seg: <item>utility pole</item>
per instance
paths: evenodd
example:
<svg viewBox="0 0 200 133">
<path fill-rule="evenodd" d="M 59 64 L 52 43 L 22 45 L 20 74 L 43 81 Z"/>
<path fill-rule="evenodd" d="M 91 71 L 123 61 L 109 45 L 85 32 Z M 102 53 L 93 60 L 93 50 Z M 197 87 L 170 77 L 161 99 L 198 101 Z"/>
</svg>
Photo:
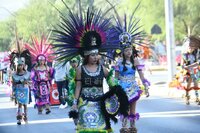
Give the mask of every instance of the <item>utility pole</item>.
<svg viewBox="0 0 200 133">
<path fill-rule="evenodd" d="M 174 18 L 173 13 L 173 0 L 165 0 L 165 13 L 166 19 L 165 17 L 166 23 L 166 40 L 167 52 L 167 56 L 168 72 L 168 84 L 171 80 L 172 81 L 173 76 L 175 75 L 176 69 L 175 52 L 174 29 L 173 16 Z"/>
</svg>

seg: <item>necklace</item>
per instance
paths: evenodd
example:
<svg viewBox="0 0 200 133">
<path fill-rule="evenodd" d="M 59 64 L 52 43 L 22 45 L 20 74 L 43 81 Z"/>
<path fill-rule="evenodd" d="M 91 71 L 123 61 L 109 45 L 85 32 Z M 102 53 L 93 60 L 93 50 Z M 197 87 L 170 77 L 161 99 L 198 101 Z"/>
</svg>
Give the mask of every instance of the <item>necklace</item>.
<svg viewBox="0 0 200 133">
<path fill-rule="evenodd" d="M 126 64 L 131 65 L 129 64 L 133 64 L 129 61 L 126 61 Z"/>
</svg>

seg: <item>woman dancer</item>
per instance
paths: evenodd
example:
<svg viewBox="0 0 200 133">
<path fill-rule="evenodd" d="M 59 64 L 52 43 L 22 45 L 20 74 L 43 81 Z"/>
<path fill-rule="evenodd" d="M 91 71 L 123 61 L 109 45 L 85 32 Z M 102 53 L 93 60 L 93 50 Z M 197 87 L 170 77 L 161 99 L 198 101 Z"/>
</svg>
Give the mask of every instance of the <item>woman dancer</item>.
<svg viewBox="0 0 200 133">
<path fill-rule="evenodd" d="M 49 55 L 53 52 L 51 51 L 50 50 L 51 46 L 52 45 L 48 44 L 47 40 L 43 35 L 40 41 L 36 38 L 32 38 L 33 42 L 33 47 L 29 46 L 31 45 L 26 45 L 26 48 L 30 50 L 34 62 L 36 61 L 35 65 L 31 72 L 31 77 L 33 84 L 33 90 L 35 98 L 36 106 L 38 109 L 38 114 L 42 114 L 43 108 L 45 108 L 46 112 L 46 114 L 49 114 L 51 112 L 50 109 L 50 97 L 51 81 L 53 78 L 54 71 L 53 68 L 52 68 L 47 65 L 47 61 L 50 62 L 52 61 L 50 57 L 52 57 Z"/>
<path fill-rule="evenodd" d="M 64 30 L 55 30 L 55 40 L 60 43 L 53 45 L 59 50 L 55 53 L 62 55 L 56 59 L 62 62 L 66 62 L 76 56 L 80 54 L 83 58 L 83 64 L 78 67 L 76 73 L 76 86 L 74 99 L 72 109 L 79 113 L 70 112 L 70 116 L 73 115 L 76 120 L 77 128 L 78 132 L 100 132 L 104 132 L 111 131 L 110 118 L 116 122 L 115 115 L 119 112 L 125 115 L 127 114 L 127 104 L 128 100 L 126 95 L 124 91 L 118 86 L 114 86 L 109 93 L 104 94 L 103 89 L 103 78 L 108 76 L 108 72 L 103 66 L 99 64 L 99 56 L 100 52 L 117 48 L 119 47 L 112 44 L 115 44 L 106 40 L 108 34 L 105 34 L 110 27 L 110 19 L 107 19 L 102 16 L 102 12 L 88 8 L 86 16 L 81 12 L 80 14 L 72 12 L 73 11 L 69 10 L 69 17 L 62 16 L 64 22 L 59 25 Z M 81 7 L 79 7 L 80 10 L 81 11 Z"/>
<path fill-rule="evenodd" d="M 13 93 L 15 98 L 15 102 L 18 104 L 17 113 L 17 124 L 20 126 L 23 119 L 26 124 L 28 122 L 27 111 L 28 113 L 27 107 L 27 103 L 28 105 L 31 101 L 30 84 L 30 72 L 28 72 L 26 68 L 25 59 L 28 60 L 30 60 L 31 59 L 30 54 L 28 50 L 25 50 L 22 52 L 21 53 L 19 49 L 18 51 L 20 52 L 16 53 L 15 52 L 15 56 L 10 56 L 14 58 L 11 59 L 12 61 L 14 59 L 16 62 L 16 64 L 15 64 L 17 68 L 15 72 L 12 75 L 12 83 Z M 28 63 L 27 65 L 29 65 Z M 23 110 L 22 108 L 23 106 Z"/>
<path fill-rule="evenodd" d="M 190 101 L 189 91 L 193 89 L 194 91 L 195 89 L 196 101 L 197 102 L 199 106 L 200 104 L 199 95 L 198 91 L 200 88 L 198 86 L 198 81 L 199 77 L 198 73 L 199 69 L 200 55 L 200 39 L 194 36 L 187 37 L 184 43 L 183 48 L 184 49 L 186 50 L 183 50 L 183 56 L 181 64 L 182 64 L 182 68 L 186 70 L 185 80 L 186 84 L 185 90 L 186 92 L 186 104 L 188 105 L 190 104 L 189 99 Z M 195 68 L 197 69 L 197 73 L 195 73 Z M 193 87 L 192 85 L 193 82 Z"/>
<path fill-rule="evenodd" d="M 115 68 L 115 74 L 118 79 L 119 79 L 119 83 L 127 94 L 129 102 L 129 108 L 130 108 L 129 112 L 129 116 L 127 117 L 122 116 L 122 127 L 120 130 L 121 133 L 136 133 L 137 131 L 135 124 L 135 120 L 139 119 L 139 113 L 136 113 L 136 103 L 138 99 L 139 99 L 142 92 L 141 88 L 140 88 L 135 79 L 135 74 L 137 70 L 138 72 L 141 80 L 144 86 L 147 88 L 150 84 L 146 79 L 143 74 L 142 69 L 145 66 L 140 64 L 138 60 L 138 54 L 133 44 L 140 45 L 140 47 L 143 43 L 143 31 L 140 31 L 140 26 L 138 26 L 139 19 L 138 21 L 134 16 L 135 10 L 130 17 L 130 19 L 128 23 L 127 21 L 126 14 L 124 17 L 124 21 L 122 22 L 119 15 L 118 15 L 116 10 L 115 9 L 116 16 L 117 14 L 116 21 L 116 25 L 113 31 L 117 37 L 116 36 L 116 41 L 117 43 L 117 40 L 121 47 L 122 58 L 118 61 L 117 65 Z M 127 127 L 127 123 L 128 119 L 130 123 L 130 128 Z M 135 8 L 137 9 L 139 5 Z"/>
</svg>

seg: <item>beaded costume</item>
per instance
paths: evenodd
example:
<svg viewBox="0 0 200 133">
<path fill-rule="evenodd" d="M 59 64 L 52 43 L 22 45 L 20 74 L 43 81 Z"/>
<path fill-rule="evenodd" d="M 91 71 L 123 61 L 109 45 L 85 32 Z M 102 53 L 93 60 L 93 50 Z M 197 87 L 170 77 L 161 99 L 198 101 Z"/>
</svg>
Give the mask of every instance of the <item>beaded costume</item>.
<svg viewBox="0 0 200 133">
<path fill-rule="evenodd" d="M 52 45 L 48 43 L 48 39 L 44 36 L 43 35 L 40 41 L 37 37 L 32 37 L 32 41 L 33 45 L 32 46 L 28 45 L 25 45 L 27 49 L 29 49 L 30 52 L 33 60 L 31 61 L 35 63 L 35 65 L 31 72 L 31 77 L 33 85 L 33 90 L 35 98 L 36 107 L 38 108 L 38 113 L 41 114 L 44 107 L 46 107 L 46 114 L 50 113 L 49 104 L 50 106 L 50 97 L 51 81 L 53 77 L 54 73 L 54 69 L 48 66 L 47 67 L 47 62 L 52 62 L 52 60 L 53 56 L 51 55 L 53 52 L 54 51 L 50 50 L 51 46 Z M 44 60 L 45 62 L 45 69 L 41 69 L 39 64 L 39 60 Z"/>
<path fill-rule="evenodd" d="M 127 71 L 123 72 L 124 64 L 123 66 L 122 62 L 119 62 L 119 64 L 117 66 L 116 72 L 117 70 L 119 73 L 119 83 L 122 87 L 126 93 L 128 97 L 130 103 L 131 102 L 138 100 L 142 92 L 141 88 L 140 88 L 135 79 L 135 74 L 136 70 L 132 68 L 132 64 L 126 64 Z"/>
<path fill-rule="evenodd" d="M 131 105 L 138 100 L 142 92 L 141 88 L 138 85 L 135 79 L 135 75 L 136 69 L 141 75 L 143 74 L 139 72 L 142 71 L 141 66 L 143 65 L 134 65 L 136 59 L 137 61 L 138 54 L 133 45 L 137 45 L 141 46 L 143 43 L 144 31 L 140 30 L 141 26 L 139 26 L 139 22 L 140 20 L 135 18 L 134 14 L 137 9 L 139 6 L 139 4 L 131 15 L 129 19 L 128 20 L 125 13 L 124 18 L 122 22 L 121 18 L 114 7 L 111 2 L 110 5 L 114 8 L 116 15 L 115 17 L 116 25 L 112 30 L 110 30 L 111 33 L 114 32 L 116 37 L 116 43 L 120 44 L 120 47 L 122 58 L 114 68 L 118 76 L 119 82 L 123 89 L 125 91 L 129 101 L 129 105 Z M 136 133 L 137 131 L 136 127 L 135 126 L 135 120 L 139 119 L 139 114 L 134 111 L 132 111 L 134 106 L 130 107 L 132 109 L 130 109 L 128 117 L 126 116 L 121 115 L 122 119 L 122 128 L 120 129 L 120 133 Z M 125 49 L 127 49 L 132 52 L 131 53 L 130 57 L 126 57 L 130 59 L 126 61 L 126 58 L 124 54 Z M 148 86 L 149 82 L 145 79 L 141 79 L 144 85 Z M 128 129 L 127 127 L 128 119 L 130 123 L 130 127 Z"/>
<path fill-rule="evenodd" d="M 199 64 L 194 67 L 189 67 L 186 69 L 185 70 L 185 75 L 182 82 L 187 84 L 186 85 L 181 87 L 184 88 L 186 92 L 186 104 L 190 104 L 189 99 L 190 99 L 189 92 L 191 90 L 195 90 L 196 100 L 196 102 L 200 105 L 199 95 L 198 90 L 200 89 L 198 85 L 199 80 L 200 76 L 200 71 L 199 73 L 200 67 L 199 68 L 200 58 L 200 40 L 199 38 L 194 36 L 190 36 L 185 39 L 183 46 L 183 56 L 182 54 L 183 62 L 183 68 L 189 66 L 193 64 Z M 195 50 L 190 53 L 187 51 L 189 46 L 195 48 L 193 49 Z M 189 85 L 188 87 L 188 84 L 191 84 L 189 80 L 191 79 L 194 84 L 195 85 Z"/>
<path fill-rule="evenodd" d="M 99 66 L 96 72 L 92 73 L 87 70 L 83 65 L 82 68 L 82 90 L 80 96 L 83 100 L 83 101 L 79 106 L 79 113 L 80 111 L 79 118 L 79 122 L 80 128 L 90 128 L 103 129 L 105 126 L 105 122 L 103 114 L 101 112 L 100 101 L 88 101 L 90 100 L 99 98 L 104 94 L 103 91 L 103 82 L 104 75 L 102 66 Z"/>
<path fill-rule="evenodd" d="M 17 116 L 16 116 L 18 121 L 17 122 L 18 126 L 19 124 L 20 126 L 23 119 L 27 124 L 28 117 L 27 119 L 27 103 L 28 105 L 31 101 L 31 97 L 30 86 L 29 81 L 30 83 L 30 72 L 26 69 L 29 68 L 30 68 L 31 64 L 30 60 L 31 60 L 30 52 L 27 50 L 21 49 L 20 46 L 18 39 L 17 41 L 17 49 L 19 50 L 12 52 L 10 57 L 11 63 L 11 70 L 12 68 L 15 72 L 12 75 L 12 86 L 13 96 L 15 100 L 15 103 L 18 104 L 17 112 Z M 24 107 L 22 110 L 22 106 Z"/>
<path fill-rule="evenodd" d="M 13 82 L 15 85 L 14 89 L 15 93 L 15 96 L 18 103 L 24 104 L 28 104 L 29 102 L 29 94 L 30 92 L 29 87 L 28 85 L 24 85 L 24 81 L 29 81 L 30 79 L 30 72 L 26 71 L 28 72 L 26 72 L 22 75 L 18 74 L 15 72 L 12 76 Z"/>
<path fill-rule="evenodd" d="M 50 69 L 42 70 L 35 68 L 34 68 L 31 73 L 31 78 L 33 82 L 33 89 L 35 96 L 36 100 L 35 103 L 36 101 L 36 106 L 38 107 L 42 107 L 46 105 L 46 104 L 50 104 L 49 97 L 50 99 L 50 94 L 51 80 L 53 76 L 53 73 L 51 67 Z"/>
</svg>

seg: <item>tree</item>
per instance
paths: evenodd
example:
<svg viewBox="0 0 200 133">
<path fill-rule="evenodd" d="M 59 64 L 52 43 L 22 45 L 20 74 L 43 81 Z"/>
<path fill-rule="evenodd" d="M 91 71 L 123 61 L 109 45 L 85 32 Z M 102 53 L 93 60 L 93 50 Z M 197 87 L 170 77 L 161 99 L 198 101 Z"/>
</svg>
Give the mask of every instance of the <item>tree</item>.
<svg viewBox="0 0 200 133">
<path fill-rule="evenodd" d="M 177 34 L 181 35 L 179 36 L 200 35 L 200 1 L 196 0 L 175 0 L 174 3 L 174 9 L 175 25 Z"/>
<path fill-rule="evenodd" d="M 140 5 L 138 9 L 135 14 L 135 17 L 141 19 L 140 24 L 144 26 L 142 27 L 147 34 L 150 35 L 151 33 L 151 29 L 156 23 L 160 28 L 161 26 L 162 34 L 157 35 L 153 35 L 153 38 L 157 38 L 164 39 L 165 37 L 165 15 L 164 4 L 164 0 L 139 0 L 141 1 L 135 0 L 122 0 L 123 3 L 119 6 L 121 6 L 121 9 L 118 9 L 126 13 L 130 13 L 129 14 L 134 10 L 138 3 L 140 3 Z"/>
<path fill-rule="evenodd" d="M 18 11 L 16 17 L 16 21 L 18 29 L 19 36 L 20 36 L 27 40 L 32 36 L 34 35 L 41 36 L 42 34 L 46 34 L 50 32 L 50 30 L 52 27 L 52 25 L 55 25 L 58 21 L 58 13 L 54 7 L 46 0 L 40 1 L 42 0 L 31 0 L 30 4 L 25 8 Z M 53 5 L 55 1 L 56 0 L 52 0 Z"/>
<path fill-rule="evenodd" d="M 14 13 L 16 17 L 12 16 L 5 21 L 0 22 L 0 49 L 6 50 L 11 46 L 7 44 L 14 42 L 15 38 L 15 26 L 16 26 L 19 37 L 23 37 L 25 41 L 29 41 L 32 35 L 40 36 L 44 33 L 45 35 L 49 33 L 53 26 L 57 26 L 60 20 L 59 14 L 58 10 L 67 15 L 68 9 L 66 9 L 62 1 L 64 1 L 73 12 L 79 1 L 80 1 L 83 9 L 82 12 L 92 5 L 96 8 L 105 11 L 111 7 L 105 0 L 41 0 L 30 0 L 30 3 L 24 8 Z M 122 15 L 125 13 L 129 16 L 135 8 L 139 2 L 141 2 L 140 6 L 136 12 L 134 17 L 141 19 L 140 24 L 144 26 L 142 27 L 147 34 L 151 34 L 151 29 L 156 23 L 162 30 L 162 34 L 158 35 L 153 35 L 153 38 L 159 38 L 163 40 L 165 39 L 165 9 L 164 0 L 139 0 L 141 1 L 135 0 L 109 0 L 116 8 L 119 14 Z M 176 40 L 181 40 L 186 35 L 200 35 L 200 1 L 196 0 L 173 0 L 174 10 L 174 20 L 175 34 Z M 109 17 L 115 14 L 112 10 L 106 15 Z"/>
<path fill-rule="evenodd" d="M 0 23 L 0 51 L 6 51 L 10 49 L 10 44 L 12 40 L 11 36 L 15 33 L 11 32 L 11 29 L 15 28 L 13 26 L 13 25 L 12 21 L 3 21 L 1 22 Z"/>
</svg>

